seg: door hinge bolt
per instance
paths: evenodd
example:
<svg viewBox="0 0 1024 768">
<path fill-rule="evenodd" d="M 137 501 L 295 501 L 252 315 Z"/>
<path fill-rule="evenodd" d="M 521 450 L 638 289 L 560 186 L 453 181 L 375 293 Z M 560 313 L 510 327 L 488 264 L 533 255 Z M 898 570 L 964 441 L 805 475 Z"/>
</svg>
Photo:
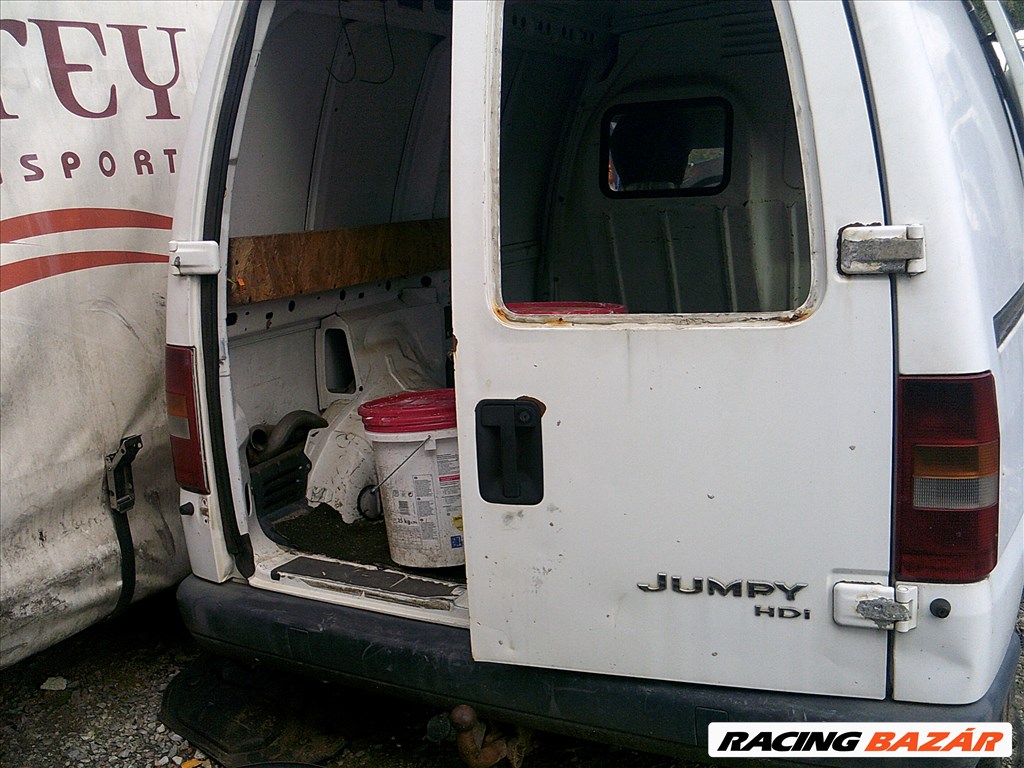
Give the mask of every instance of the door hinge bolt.
<svg viewBox="0 0 1024 768">
<path fill-rule="evenodd" d="M 906 607 L 908 615 L 906 619 L 896 621 L 894 626 L 895 632 L 907 632 L 913 629 L 917 626 L 917 616 L 918 586 L 898 585 L 895 589 L 895 599 L 897 604 Z"/>
</svg>

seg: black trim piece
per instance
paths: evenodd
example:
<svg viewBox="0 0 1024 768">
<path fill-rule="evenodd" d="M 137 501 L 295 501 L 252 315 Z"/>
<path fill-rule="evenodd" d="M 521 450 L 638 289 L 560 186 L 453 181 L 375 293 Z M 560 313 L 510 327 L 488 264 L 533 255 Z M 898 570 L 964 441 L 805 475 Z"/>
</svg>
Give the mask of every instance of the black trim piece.
<svg viewBox="0 0 1024 768">
<path fill-rule="evenodd" d="M 880 139 L 880 132 L 877 113 L 871 95 L 870 74 L 864 58 L 863 48 L 855 13 L 851 0 L 842 0 L 862 85 L 864 101 L 868 116 L 876 165 L 876 170 L 884 224 L 890 224 L 892 220 L 883 148 Z M 891 323 L 892 405 L 892 457 L 896 456 L 898 438 L 896 424 L 898 416 L 897 385 L 899 362 L 898 293 L 896 289 L 896 274 L 889 274 Z M 887 694 L 891 696 L 894 688 L 893 679 L 894 671 L 892 663 L 894 644 L 894 633 L 890 633 L 887 642 Z M 890 553 L 890 580 L 894 572 L 896 532 L 890 527 L 889 549 Z M 897 488 L 894 472 L 891 489 L 892 509 L 895 510 Z"/>
<path fill-rule="evenodd" d="M 215 584 L 188 576 L 176 593 L 185 624 L 203 647 L 216 653 L 249 662 L 256 658 L 301 675 L 369 688 L 447 708 L 463 702 L 477 707 L 484 717 L 675 756 L 690 753 L 704 735 L 697 732 L 709 709 L 726 714 L 729 721 L 888 722 L 993 722 L 999 720 L 1021 650 L 1018 636 L 1012 636 L 993 684 L 979 702 L 954 706 L 761 691 L 679 683 L 473 661 L 468 629 L 433 624 L 261 590 L 234 582 Z M 878 761 L 857 761 L 861 767 L 913 768 L 914 762 L 890 758 Z M 944 768 L 973 765 L 974 759 L 942 761 Z M 843 761 L 820 760 L 821 765 L 844 765 Z"/>
<path fill-rule="evenodd" d="M 235 43 L 225 91 L 219 115 L 207 190 L 203 234 L 203 240 L 221 242 L 221 230 L 230 148 L 243 89 L 252 52 L 260 2 L 249 2 L 246 7 L 241 31 Z M 223 410 L 220 396 L 218 319 L 220 311 L 217 276 L 201 276 L 200 297 L 201 325 L 204 367 L 204 380 L 212 432 L 223 434 Z M 250 577 L 256 570 L 249 536 L 240 532 L 236 519 L 225 445 L 222 439 L 216 439 L 211 433 L 211 450 L 214 467 L 214 482 L 218 491 L 219 507 L 226 547 L 243 576 Z"/>
<path fill-rule="evenodd" d="M 107 618 L 112 618 L 121 614 L 132 602 L 136 589 L 137 570 L 135 550 L 128 513 L 134 508 L 136 498 L 131 466 L 138 453 L 144 447 L 140 434 L 122 437 L 117 451 L 105 456 L 105 478 L 104 489 L 112 515 L 119 553 L 120 583 L 118 598 L 114 608 Z"/>
<path fill-rule="evenodd" d="M 883 152 L 883 148 L 880 141 L 880 134 L 877 114 L 871 96 L 870 74 L 864 59 L 863 46 L 856 21 L 855 11 L 850 0 L 844 0 L 843 4 L 860 73 L 866 107 L 871 128 L 884 220 L 884 224 L 891 224 L 892 220 Z"/>
<path fill-rule="evenodd" d="M 993 317 L 993 322 L 996 344 L 1000 347 L 1024 316 L 1024 283 L 1023 283 L 1009 300 Z"/>
<path fill-rule="evenodd" d="M 113 523 L 119 547 L 121 584 L 117 602 L 113 610 L 107 618 L 113 618 L 120 615 L 131 603 L 135 595 L 136 583 L 136 563 L 134 546 L 129 519 L 127 513 L 111 510 Z"/>
<path fill-rule="evenodd" d="M 224 202 L 230 149 L 245 79 L 251 57 L 261 2 L 254 0 L 247 3 L 240 33 L 235 43 L 223 98 L 221 105 L 211 162 L 207 191 L 203 231 L 204 240 L 220 242 Z"/>
</svg>

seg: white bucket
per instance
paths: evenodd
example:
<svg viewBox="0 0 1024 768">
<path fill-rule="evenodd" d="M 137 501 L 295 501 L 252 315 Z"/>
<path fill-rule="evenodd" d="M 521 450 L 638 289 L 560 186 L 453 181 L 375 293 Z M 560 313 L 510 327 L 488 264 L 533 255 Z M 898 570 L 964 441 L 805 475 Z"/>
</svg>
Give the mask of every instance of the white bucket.
<svg viewBox="0 0 1024 768">
<path fill-rule="evenodd" d="M 365 403 L 359 409 L 367 435 L 372 444 L 391 557 L 397 564 L 418 568 L 433 568 L 457 566 L 465 563 L 461 507 L 461 492 L 453 389 L 399 394 Z"/>
</svg>

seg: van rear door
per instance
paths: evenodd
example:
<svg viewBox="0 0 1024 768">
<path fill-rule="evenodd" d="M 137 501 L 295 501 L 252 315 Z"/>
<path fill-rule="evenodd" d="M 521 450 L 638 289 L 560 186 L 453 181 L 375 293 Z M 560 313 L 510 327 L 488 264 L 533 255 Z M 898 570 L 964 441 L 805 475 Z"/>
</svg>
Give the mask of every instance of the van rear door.
<svg viewBox="0 0 1024 768">
<path fill-rule="evenodd" d="M 855 48 L 842 4 L 807 3 L 768 9 L 782 86 L 760 109 L 755 91 L 770 88 L 769 80 L 745 83 L 744 60 L 753 79 L 771 77 L 760 49 L 717 58 L 721 71 L 698 82 L 682 71 L 676 91 L 651 91 L 652 72 L 635 72 L 636 93 L 607 84 L 629 82 L 631 63 L 667 47 L 664 60 L 687 60 L 671 49 L 692 25 L 732 46 L 722 21 L 676 14 L 677 27 L 646 30 L 644 18 L 610 18 L 620 57 L 586 82 L 566 143 L 558 143 L 556 187 L 540 246 L 538 294 L 530 296 L 517 284 L 511 259 L 521 216 L 515 194 L 529 195 L 529 185 L 505 183 L 543 154 L 539 138 L 519 163 L 508 162 L 529 121 L 509 117 L 530 91 L 553 92 L 563 71 L 554 52 L 533 84 L 528 55 L 540 44 L 516 43 L 511 14 L 543 14 L 543 5 L 505 9 L 497 4 L 457 3 L 454 16 L 452 224 L 456 378 L 473 653 L 477 660 L 679 681 L 880 698 L 886 694 L 887 632 L 833 621 L 833 591 L 838 582 L 889 584 L 893 405 L 893 325 L 888 277 L 845 277 L 836 270 L 838 233 L 846 224 L 884 221 L 875 153 Z M 684 109 L 708 105 L 699 99 L 727 101 L 732 114 L 731 178 L 722 193 L 693 197 L 621 195 L 626 183 L 614 179 L 605 147 L 636 104 L 680 99 Z M 745 235 L 751 262 L 749 285 L 724 266 L 722 295 L 690 302 L 686 293 L 700 277 L 679 251 L 702 222 L 710 222 L 703 254 L 725 242 L 723 262 L 745 250 L 730 241 Z M 758 255 L 772 243 L 809 266 L 805 285 L 776 307 L 761 292 L 772 262 Z M 517 298 L 592 300 L 624 304 L 628 314 L 577 315 L 569 308 L 516 308 Z M 792 137 L 762 114 L 792 93 Z M 779 178 L 777 201 L 753 198 L 775 172 Z M 665 258 L 645 271 L 634 266 L 648 248 Z M 515 16 L 521 34 L 544 27 Z M 723 156 L 712 151 L 696 158 L 711 167 Z M 802 184 L 805 206 L 787 197 Z M 710 168 L 711 186 L 730 174 Z"/>
</svg>

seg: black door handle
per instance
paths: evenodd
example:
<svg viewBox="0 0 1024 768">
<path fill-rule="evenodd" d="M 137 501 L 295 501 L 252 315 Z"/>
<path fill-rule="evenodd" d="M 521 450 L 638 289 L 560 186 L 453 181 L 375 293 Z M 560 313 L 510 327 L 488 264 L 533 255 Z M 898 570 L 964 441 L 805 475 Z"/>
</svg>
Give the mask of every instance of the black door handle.
<svg viewBox="0 0 1024 768">
<path fill-rule="evenodd" d="M 486 400 L 479 402 L 476 408 L 476 429 L 479 485 L 481 495 L 486 501 L 497 503 L 531 505 L 539 503 L 543 497 L 543 463 L 541 429 L 543 408 L 539 402 L 528 399 L 512 400 Z"/>
</svg>

